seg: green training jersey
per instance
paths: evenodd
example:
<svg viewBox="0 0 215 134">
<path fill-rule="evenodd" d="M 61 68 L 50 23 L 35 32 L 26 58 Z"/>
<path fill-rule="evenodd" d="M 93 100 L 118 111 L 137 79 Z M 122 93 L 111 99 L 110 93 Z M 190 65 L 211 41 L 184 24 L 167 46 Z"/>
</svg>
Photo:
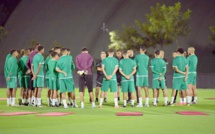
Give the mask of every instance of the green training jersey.
<svg viewBox="0 0 215 134">
<path fill-rule="evenodd" d="M 196 55 L 194 54 L 189 56 L 188 55 L 187 62 L 189 69 L 189 73 L 196 73 L 197 69 L 198 59 Z"/>
<path fill-rule="evenodd" d="M 33 69 L 34 73 L 36 73 L 38 69 L 39 65 L 41 65 L 40 70 L 38 73 L 38 76 L 44 77 L 44 56 L 43 58 L 42 54 L 38 53 L 34 56 L 32 64 L 33 65 Z"/>
<path fill-rule="evenodd" d="M 7 60 L 6 69 L 7 70 L 6 75 L 8 77 L 17 77 L 18 71 L 18 67 L 17 58 L 16 58 L 12 56 Z"/>
<path fill-rule="evenodd" d="M 171 66 L 176 67 L 181 71 L 184 72 L 186 71 L 187 61 L 185 57 L 183 56 L 177 56 L 177 57 L 173 59 L 173 65 Z M 184 75 L 179 73 L 175 71 L 174 72 L 174 76 L 175 78 L 180 77 L 184 77 Z"/>
<path fill-rule="evenodd" d="M 161 58 L 153 58 L 150 63 L 150 66 L 153 74 L 153 78 L 157 78 L 161 77 L 160 75 L 161 73 L 163 77 L 164 76 L 166 72 L 166 62 Z"/>
<path fill-rule="evenodd" d="M 126 75 L 130 75 L 136 67 L 136 65 L 135 61 L 129 58 L 123 58 L 125 59 L 121 59 L 120 62 L 119 69 Z M 126 79 L 123 75 L 122 77 L 122 81 L 125 80 L 129 80 L 127 79 Z M 133 80 L 134 79 L 133 74 L 130 78 L 130 80 Z"/>
<path fill-rule="evenodd" d="M 59 80 L 60 79 L 70 79 L 74 77 L 72 77 L 72 73 L 71 68 L 72 64 L 73 60 L 72 62 L 72 57 L 67 55 L 62 55 L 57 62 L 56 67 L 57 68 L 58 68 L 63 71 L 67 73 L 67 76 L 66 76 L 62 73 L 58 73 Z"/>
<path fill-rule="evenodd" d="M 46 75 L 47 78 L 49 75 L 49 73 L 48 62 L 52 59 L 51 56 L 48 56 L 45 61 L 44 64 Z"/>
<path fill-rule="evenodd" d="M 8 59 L 12 56 L 10 53 L 6 56 L 4 67 L 4 74 L 6 78 L 7 76 L 7 71 L 8 73 L 7 67 L 7 63 Z"/>
<path fill-rule="evenodd" d="M 26 76 L 25 75 L 28 69 L 26 65 L 26 64 L 28 60 L 29 56 L 22 56 L 19 62 L 18 61 L 19 71 L 21 73 L 18 73 L 22 76 Z"/>
<path fill-rule="evenodd" d="M 114 57 L 105 57 L 107 58 L 103 59 L 102 64 L 103 67 L 104 65 L 104 69 L 106 73 L 108 76 L 112 74 L 115 69 L 115 67 L 118 67 L 118 60 Z M 114 74 L 114 76 L 110 79 L 112 80 L 116 80 L 116 74 Z M 103 78 L 106 79 L 106 77 Z"/>
<path fill-rule="evenodd" d="M 148 69 L 149 57 L 147 55 L 143 54 L 139 54 L 135 56 L 135 59 L 134 59 L 137 65 L 137 77 L 143 77 L 148 76 Z"/>
<path fill-rule="evenodd" d="M 52 77 L 57 77 L 58 73 L 56 71 L 56 67 L 57 61 L 53 59 L 50 59 L 47 66 L 48 66 L 49 70 L 49 76 Z"/>
<path fill-rule="evenodd" d="M 73 57 L 70 55 L 67 56 L 71 57 L 72 61 L 71 66 L 72 72 L 75 68 L 75 65 L 73 61 Z"/>
</svg>

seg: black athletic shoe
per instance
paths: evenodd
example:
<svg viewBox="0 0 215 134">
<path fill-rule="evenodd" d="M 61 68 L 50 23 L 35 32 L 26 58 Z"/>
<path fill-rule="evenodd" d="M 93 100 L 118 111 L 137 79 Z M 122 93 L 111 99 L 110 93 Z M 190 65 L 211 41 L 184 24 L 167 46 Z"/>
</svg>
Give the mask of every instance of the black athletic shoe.
<svg viewBox="0 0 215 134">
<path fill-rule="evenodd" d="M 60 102 L 59 105 L 59 106 L 63 106 Z"/>
<path fill-rule="evenodd" d="M 128 98 L 127 103 L 131 103 L 131 100 L 129 99 Z"/>
<path fill-rule="evenodd" d="M 92 101 L 90 98 L 89 100 L 90 104 Z"/>
<path fill-rule="evenodd" d="M 21 107 L 22 103 L 22 99 L 20 97 L 18 100 L 18 103 Z"/>
<path fill-rule="evenodd" d="M 126 108 L 126 105 L 123 105 L 123 108 Z"/>
<path fill-rule="evenodd" d="M 98 98 L 96 98 L 95 102 L 98 102 Z"/>
<path fill-rule="evenodd" d="M 104 102 L 107 103 L 107 98 L 104 98 Z"/>
<path fill-rule="evenodd" d="M 134 107 L 134 105 L 131 105 L 131 107 Z"/>
<path fill-rule="evenodd" d="M 120 97 L 118 97 L 118 103 L 120 101 Z"/>
</svg>

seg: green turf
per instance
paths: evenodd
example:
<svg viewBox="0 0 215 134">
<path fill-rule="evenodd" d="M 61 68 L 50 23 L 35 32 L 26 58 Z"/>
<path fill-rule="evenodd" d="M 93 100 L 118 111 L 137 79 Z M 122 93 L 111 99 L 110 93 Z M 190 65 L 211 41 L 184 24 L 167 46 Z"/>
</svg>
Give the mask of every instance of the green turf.
<svg viewBox="0 0 215 134">
<path fill-rule="evenodd" d="M 10 134 L 8 133 L 23 134 L 27 133 L 30 134 L 55 134 L 60 133 L 89 134 L 134 134 L 140 134 L 138 133 L 147 134 L 182 134 L 186 133 L 193 134 L 213 134 L 215 131 L 214 122 L 215 124 L 215 100 L 207 100 L 203 98 L 215 97 L 215 90 L 203 89 L 198 90 L 198 105 L 187 106 L 161 107 L 163 99 L 160 97 L 159 107 L 150 106 L 149 108 L 131 108 L 128 104 L 127 108 L 115 109 L 113 107 L 113 96 L 110 92 L 108 95 L 108 103 L 104 105 L 102 109 L 92 109 L 89 100 L 87 93 L 85 96 L 85 109 L 75 108 L 64 109 L 63 107 L 57 108 L 41 107 L 43 108 L 29 107 L 6 107 L 6 101 L 0 101 L 0 111 L 9 112 L 26 111 L 43 113 L 56 111 L 59 112 L 74 112 L 75 114 L 66 116 L 54 117 L 41 117 L 34 115 L 12 116 L 0 116 L 0 134 Z M 115 113 L 120 111 L 134 111 L 143 112 L 143 116 L 129 117 L 119 117 L 115 116 Z M 204 112 L 210 115 L 208 116 L 189 116 L 179 115 L 175 113 L 178 111 L 183 111 L 188 110 Z M 5 89 L 0 89 L 0 98 L 5 98 Z M 43 100 L 47 101 L 45 96 L 46 92 L 44 89 L 43 94 Z M 152 101 L 152 97 L 150 101 L 150 105 Z"/>
</svg>

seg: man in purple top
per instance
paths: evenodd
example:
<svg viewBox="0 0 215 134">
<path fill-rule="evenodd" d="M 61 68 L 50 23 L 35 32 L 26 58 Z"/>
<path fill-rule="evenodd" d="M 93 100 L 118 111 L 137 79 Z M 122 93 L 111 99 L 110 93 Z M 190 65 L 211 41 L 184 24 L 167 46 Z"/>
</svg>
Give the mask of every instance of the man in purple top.
<svg viewBox="0 0 215 134">
<path fill-rule="evenodd" d="M 35 99 L 33 94 L 34 87 L 33 86 L 33 79 L 32 81 L 33 75 L 31 71 L 31 65 L 33 61 L 34 56 L 38 53 L 38 47 L 41 45 L 39 43 L 35 43 L 33 46 L 34 50 L 29 54 L 29 57 L 27 62 L 26 65 L 28 69 L 26 73 L 26 74 L 30 74 L 29 89 L 30 90 L 32 91 L 29 91 L 30 95 L 31 96 L 32 96 L 31 100 L 34 100 Z M 30 103 L 29 105 L 31 105 Z"/>
<path fill-rule="evenodd" d="M 88 55 L 88 50 L 87 48 L 83 48 L 81 54 L 79 54 L 76 58 L 76 66 L 78 70 L 79 78 L 79 88 L 81 104 L 81 108 L 84 108 L 84 96 L 83 94 L 85 86 L 86 85 L 88 89 L 89 95 L 90 93 L 90 98 L 92 102 L 92 108 L 93 108 L 97 107 L 95 105 L 93 93 L 93 79 L 92 72 L 91 68 L 93 64 L 93 58 L 89 53 Z"/>
</svg>

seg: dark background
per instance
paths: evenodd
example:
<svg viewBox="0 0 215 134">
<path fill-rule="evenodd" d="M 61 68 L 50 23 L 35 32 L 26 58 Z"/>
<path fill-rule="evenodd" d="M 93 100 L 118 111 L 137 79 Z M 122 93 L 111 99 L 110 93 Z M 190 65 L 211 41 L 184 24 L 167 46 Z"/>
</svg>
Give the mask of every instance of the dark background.
<svg viewBox="0 0 215 134">
<path fill-rule="evenodd" d="M 161 4 L 172 5 L 179 0 L 3 0 L 1 3 L 8 6 L 9 17 L 5 19 L 5 22 L 1 22 L 8 31 L 8 35 L 0 44 L 0 51 L 1 55 L 0 60 L 0 65 L 1 83 L 3 83 L 3 67 L 6 54 L 12 49 L 19 49 L 29 47 L 32 40 L 35 40 L 41 43 L 41 45 L 45 46 L 46 52 L 57 42 L 63 46 L 71 49 L 74 59 L 80 52 L 82 47 L 87 46 L 95 59 L 99 58 L 100 52 L 102 50 L 107 50 L 108 46 L 110 42 L 108 33 L 101 30 L 102 23 L 104 22 L 108 25 L 108 29 L 111 30 L 121 29 L 122 24 L 130 25 L 134 23 L 135 20 L 145 21 L 145 14 L 150 13 L 150 6 L 155 6 L 158 1 Z M 210 34 L 209 26 L 215 25 L 215 12 L 214 8 L 215 2 L 214 0 L 180 0 L 182 7 L 182 11 L 189 9 L 192 11 L 191 17 L 189 24 L 191 27 L 191 32 L 187 37 L 179 38 L 178 42 L 175 42 L 169 46 L 164 48 L 166 56 L 169 61 L 168 69 L 169 83 L 171 86 L 172 69 L 171 67 L 172 59 L 171 55 L 172 51 L 178 47 L 182 47 L 186 49 L 190 46 L 196 47 L 196 53 L 199 58 L 198 73 L 199 73 L 198 82 L 200 87 L 215 87 L 214 81 L 215 75 L 215 55 L 213 55 L 214 45 L 212 41 L 208 38 Z M 148 50 L 149 54 L 153 52 L 154 48 Z"/>
</svg>

